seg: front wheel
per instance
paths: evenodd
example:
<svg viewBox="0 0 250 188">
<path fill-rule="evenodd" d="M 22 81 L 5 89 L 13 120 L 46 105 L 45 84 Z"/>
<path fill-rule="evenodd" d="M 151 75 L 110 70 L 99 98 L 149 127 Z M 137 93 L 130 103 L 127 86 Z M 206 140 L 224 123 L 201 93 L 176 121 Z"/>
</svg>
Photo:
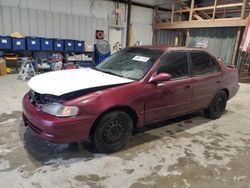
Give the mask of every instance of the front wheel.
<svg viewBox="0 0 250 188">
<path fill-rule="evenodd" d="M 227 96 L 226 92 L 222 90 L 223 91 L 221 91 L 216 95 L 211 103 L 208 108 L 204 111 L 207 116 L 212 119 L 216 119 L 220 117 L 221 117 L 221 116 L 225 110 L 227 102 Z"/>
<path fill-rule="evenodd" d="M 120 111 L 116 111 L 108 113 L 102 116 L 97 124 L 93 137 L 93 142 L 97 150 L 102 153 L 109 153 L 117 151 L 124 147 L 128 142 L 131 136 L 132 136 L 133 128 L 133 122 L 129 115 L 127 113 Z"/>
</svg>

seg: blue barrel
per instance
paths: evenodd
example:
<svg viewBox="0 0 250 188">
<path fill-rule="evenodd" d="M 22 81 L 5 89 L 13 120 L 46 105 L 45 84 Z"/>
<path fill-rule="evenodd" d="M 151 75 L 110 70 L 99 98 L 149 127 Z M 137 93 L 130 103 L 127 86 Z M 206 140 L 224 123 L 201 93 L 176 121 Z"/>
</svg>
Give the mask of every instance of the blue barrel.
<svg viewBox="0 0 250 188">
<path fill-rule="evenodd" d="M 95 44 L 94 46 L 94 51 L 95 63 L 98 64 L 99 64 L 104 60 L 111 55 L 111 52 L 110 51 L 105 54 L 101 54 L 98 50 Z"/>
</svg>

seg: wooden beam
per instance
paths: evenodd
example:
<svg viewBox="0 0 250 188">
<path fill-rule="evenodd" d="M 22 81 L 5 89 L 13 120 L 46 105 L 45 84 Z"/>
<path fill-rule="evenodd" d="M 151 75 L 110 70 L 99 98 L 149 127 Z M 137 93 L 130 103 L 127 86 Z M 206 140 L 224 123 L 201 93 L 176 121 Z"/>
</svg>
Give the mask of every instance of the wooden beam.
<svg viewBox="0 0 250 188">
<path fill-rule="evenodd" d="M 174 14 L 175 4 L 173 0 L 172 2 L 172 6 L 171 19 L 171 23 L 175 22 L 174 21 Z"/>
<path fill-rule="evenodd" d="M 221 8 L 235 7 L 239 6 L 243 6 L 243 3 L 226 4 L 224 5 L 217 5 L 217 2 L 216 5 L 216 9 Z M 214 9 L 214 6 L 208 6 L 204 7 L 199 7 L 193 8 L 193 11 L 206 10 L 210 10 Z M 177 13 L 190 12 L 191 9 L 189 8 L 184 9 L 176 10 L 175 13 Z M 250 5 L 250 2 L 247 4 Z M 214 0 L 216 1 L 218 0 Z"/>
<path fill-rule="evenodd" d="M 239 9 L 236 9 L 232 10 L 227 10 L 226 13 L 230 13 L 235 12 L 233 13 L 237 12 L 241 12 L 241 10 Z M 216 14 L 222 14 L 225 12 L 223 11 L 216 10 Z M 245 12 L 250 12 L 250 9 L 245 9 Z M 214 12 L 207 12 L 207 14 L 211 14 Z"/>
<path fill-rule="evenodd" d="M 232 60 L 231 64 L 234 65 L 236 64 L 236 58 L 239 47 L 239 44 L 241 32 L 241 27 L 239 27 L 237 33 L 235 44 L 233 54 Z"/>
<path fill-rule="evenodd" d="M 214 6 L 212 19 L 214 20 L 215 19 L 216 9 L 217 4 L 217 0 L 214 1 Z"/>
<path fill-rule="evenodd" d="M 216 5 L 216 8 L 228 8 L 232 7 L 243 6 L 243 3 L 235 3 L 231 4 L 219 5 Z M 207 10 L 214 9 L 214 6 L 208 6 L 204 7 L 198 7 L 193 9 L 194 11 L 203 10 Z"/>
<path fill-rule="evenodd" d="M 198 20 L 205 20 L 203 18 L 198 15 L 199 14 L 194 13 L 193 16 L 195 18 Z"/>
<path fill-rule="evenodd" d="M 241 11 L 241 19 L 244 19 L 245 9 L 247 4 L 247 0 L 243 0 L 243 5 Z"/>
<path fill-rule="evenodd" d="M 238 27 L 245 26 L 247 22 L 247 20 L 246 19 L 234 18 L 226 18 L 228 19 L 224 19 L 206 20 L 201 20 L 203 21 L 197 20 L 190 21 L 174 22 L 173 24 L 169 23 L 157 23 L 155 27 L 155 29 L 159 30 L 164 29 L 172 29 L 191 28 L 203 28 L 222 27 Z"/>
<path fill-rule="evenodd" d="M 194 2 L 194 0 L 192 0 L 191 3 L 190 11 L 189 16 L 189 21 L 191 21 L 193 16 Z"/>
<path fill-rule="evenodd" d="M 221 17 L 225 18 L 227 10 L 227 8 L 224 8 L 223 12 L 223 16 Z M 225 2 L 226 5 L 228 2 L 228 0 L 223 1 Z"/>
<path fill-rule="evenodd" d="M 190 8 L 185 8 L 187 9 L 176 10 L 175 13 L 179 13 L 190 12 Z"/>
<path fill-rule="evenodd" d="M 213 19 L 204 11 L 198 11 L 199 14 L 203 16 L 205 17 L 203 18 L 209 19 Z"/>
<path fill-rule="evenodd" d="M 157 31 L 154 29 L 156 24 L 158 21 L 158 17 L 159 9 L 158 8 L 160 7 L 156 6 L 155 5 L 154 14 L 154 18 L 153 27 L 153 31 L 152 44 L 155 45 L 157 44 Z"/>
</svg>

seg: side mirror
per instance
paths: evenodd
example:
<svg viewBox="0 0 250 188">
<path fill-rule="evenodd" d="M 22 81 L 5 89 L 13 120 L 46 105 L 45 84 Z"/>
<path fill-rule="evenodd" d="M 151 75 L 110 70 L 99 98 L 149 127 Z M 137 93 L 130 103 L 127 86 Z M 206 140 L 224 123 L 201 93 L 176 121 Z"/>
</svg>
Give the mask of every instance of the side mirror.
<svg viewBox="0 0 250 188">
<path fill-rule="evenodd" d="M 155 83 L 159 82 L 168 81 L 171 79 L 171 75 L 167 73 L 161 73 L 155 76 L 152 76 L 149 81 L 149 83 Z"/>
<path fill-rule="evenodd" d="M 224 64 L 224 59 L 220 57 L 217 57 L 217 61 L 220 63 Z"/>
</svg>

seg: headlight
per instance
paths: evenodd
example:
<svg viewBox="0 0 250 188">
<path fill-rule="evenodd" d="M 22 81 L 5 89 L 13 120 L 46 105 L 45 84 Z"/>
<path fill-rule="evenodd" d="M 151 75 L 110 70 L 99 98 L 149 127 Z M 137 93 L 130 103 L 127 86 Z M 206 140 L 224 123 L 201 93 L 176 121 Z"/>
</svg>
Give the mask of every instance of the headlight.
<svg viewBox="0 0 250 188">
<path fill-rule="evenodd" d="M 79 110 L 78 107 L 74 106 L 63 106 L 62 104 L 54 103 L 53 104 L 49 104 L 49 105 L 42 106 L 41 110 L 44 112 L 45 112 L 54 116 L 61 117 L 66 117 L 78 115 L 77 114 Z"/>
</svg>

